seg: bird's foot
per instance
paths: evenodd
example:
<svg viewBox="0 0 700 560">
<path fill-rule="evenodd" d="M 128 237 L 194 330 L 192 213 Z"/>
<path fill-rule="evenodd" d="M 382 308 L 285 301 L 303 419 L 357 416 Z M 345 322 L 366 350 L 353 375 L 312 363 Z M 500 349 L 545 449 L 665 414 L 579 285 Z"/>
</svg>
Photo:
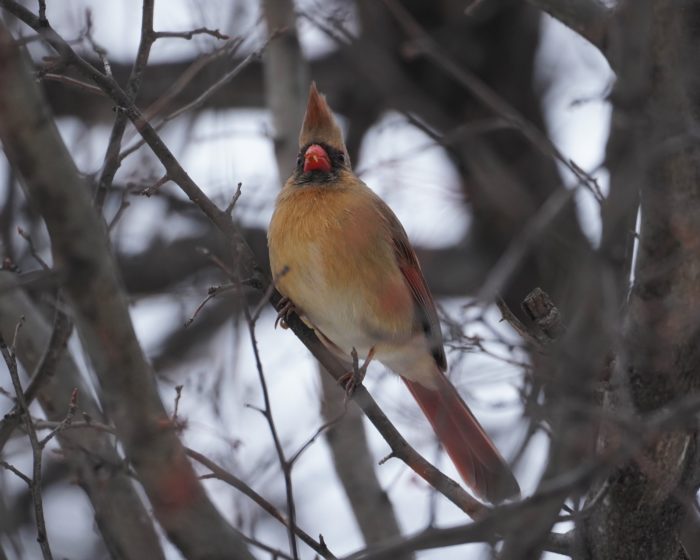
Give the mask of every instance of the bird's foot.
<svg viewBox="0 0 700 560">
<path fill-rule="evenodd" d="M 362 365 L 360 367 L 357 353 L 354 347 L 351 353 L 353 360 L 353 368 L 341 376 L 338 380 L 338 382 L 344 389 L 348 398 L 352 396 L 357 387 L 361 386 L 366 375 L 366 371 L 374 356 L 375 350 L 373 346 L 369 352 Z"/>
<path fill-rule="evenodd" d="M 280 302 L 281 305 L 278 312 L 274 325 L 276 329 L 278 325 L 284 329 L 288 329 L 289 327 L 287 323 L 287 320 L 291 313 L 296 312 L 296 308 L 292 301 L 288 298 L 283 296 Z"/>
</svg>

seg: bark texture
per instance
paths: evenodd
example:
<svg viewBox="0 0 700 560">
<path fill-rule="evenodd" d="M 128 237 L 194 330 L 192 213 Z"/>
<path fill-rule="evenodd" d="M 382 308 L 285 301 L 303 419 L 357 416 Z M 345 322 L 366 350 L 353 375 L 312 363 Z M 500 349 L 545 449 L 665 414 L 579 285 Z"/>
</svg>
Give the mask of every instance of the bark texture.
<svg viewBox="0 0 700 560">
<path fill-rule="evenodd" d="M 622 156 L 609 161 L 613 180 L 629 181 L 636 165 L 641 208 L 638 255 L 622 333 L 621 349 L 615 369 L 620 384 L 613 387 L 608 411 L 642 422 L 686 395 L 697 393 L 700 370 L 698 306 L 700 302 L 700 222 L 696 216 L 700 203 L 700 151 L 695 142 L 684 141 L 698 116 L 698 86 L 693 62 L 699 43 L 700 4 L 694 1 L 645 0 L 625 3 L 618 16 L 614 46 L 621 74 L 613 96 L 614 112 L 610 154 Z M 634 434 L 645 439 L 643 448 L 609 477 L 607 497 L 596 504 L 586 528 L 587 553 L 594 559 L 616 558 L 622 560 L 644 557 L 662 560 L 682 557 L 681 532 L 698 485 L 696 425 L 682 416 L 659 432 Z M 626 435 L 621 427 L 609 429 L 605 439 L 606 452 L 623 445 Z M 625 149 L 620 146 L 620 137 L 629 140 Z"/>
</svg>

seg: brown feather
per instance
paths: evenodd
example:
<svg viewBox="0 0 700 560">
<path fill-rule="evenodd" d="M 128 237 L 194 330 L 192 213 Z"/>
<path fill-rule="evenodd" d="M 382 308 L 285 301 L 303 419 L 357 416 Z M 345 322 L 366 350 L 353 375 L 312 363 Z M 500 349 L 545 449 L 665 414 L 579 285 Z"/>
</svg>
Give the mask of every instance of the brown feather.
<svg viewBox="0 0 700 560">
<path fill-rule="evenodd" d="M 420 327 L 426 335 L 431 353 L 441 371 L 446 371 L 447 365 L 440 324 L 433 298 L 424 277 L 414 250 L 403 227 L 394 213 L 383 201 L 377 197 L 379 211 L 388 224 L 398 265 L 412 293 L 416 308 L 416 317 L 420 322 Z"/>
</svg>

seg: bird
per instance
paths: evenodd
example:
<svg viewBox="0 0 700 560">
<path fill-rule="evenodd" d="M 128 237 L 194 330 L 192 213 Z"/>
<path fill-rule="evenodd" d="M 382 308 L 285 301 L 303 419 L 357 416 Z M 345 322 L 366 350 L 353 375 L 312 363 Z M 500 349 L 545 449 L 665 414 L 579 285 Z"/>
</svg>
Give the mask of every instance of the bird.
<svg viewBox="0 0 700 560">
<path fill-rule="evenodd" d="M 361 367 L 350 370 L 345 380 L 347 391 L 361 382 L 370 362 L 375 359 L 400 376 L 432 427 L 463 480 L 479 499 L 493 504 L 520 496 L 519 486 L 507 463 L 446 375 L 447 364 L 440 324 L 434 301 L 423 275 L 416 254 L 400 221 L 386 203 L 354 174 L 342 132 L 325 98 L 312 81 L 299 138 L 299 154 L 294 169 L 278 195 L 268 230 L 269 259 L 274 282 L 284 301 L 277 319 L 283 321 L 293 310 L 313 329 L 320 340 L 349 368 L 358 355 L 365 358 Z"/>
</svg>

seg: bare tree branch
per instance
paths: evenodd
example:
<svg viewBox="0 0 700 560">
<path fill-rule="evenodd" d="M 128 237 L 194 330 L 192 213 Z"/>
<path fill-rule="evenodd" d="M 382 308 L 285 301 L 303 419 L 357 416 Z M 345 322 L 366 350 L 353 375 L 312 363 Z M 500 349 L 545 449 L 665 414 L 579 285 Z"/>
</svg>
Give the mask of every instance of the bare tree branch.
<svg viewBox="0 0 700 560">
<path fill-rule="evenodd" d="M 287 460 L 272 413 L 271 402 L 255 333 L 255 321 L 246 307 L 244 311 L 250 338 L 263 397 L 264 407 L 260 410 L 267 422 L 272 437 L 275 450 L 283 475 L 285 484 L 288 518 L 287 527 L 291 554 L 294 560 L 298 560 L 299 556 L 294 528 L 296 524 L 296 505 L 294 500 L 292 478 L 293 459 Z M 268 300 L 270 294 L 266 294 Z"/>
<path fill-rule="evenodd" d="M 135 560 L 146 557 L 158 560 L 164 558 L 151 518 L 134 488 L 110 437 L 93 429 L 84 430 L 76 429 L 75 422 L 73 429 L 60 432 L 56 438 L 64 451 L 63 456 L 91 501 L 97 525 L 102 533 L 107 549 L 122 557 Z M 30 382 L 25 393 L 31 395 L 32 386 L 36 387 L 37 397 L 48 419 L 56 423 L 61 421 L 62 409 L 69 401 L 72 392 L 77 391 L 81 411 L 95 426 L 103 420 L 103 413 L 92 397 L 93 391 L 88 387 L 70 353 L 64 351 L 57 355 L 53 353 L 55 340 L 62 337 L 62 328 L 57 326 L 52 330 L 37 308 L 19 287 L 14 274 L 2 271 L 0 275 L 0 332 L 6 337 L 10 336 L 19 317 L 25 316 L 25 327 L 19 335 L 17 343 L 17 355 L 26 370 L 36 372 L 32 379 L 44 378 L 42 383 Z"/>
<path fill-rule="evenodd" d="M 567 490 L 592 474 L 591 464 L 551 482 L 548 488 L 543 488 L 536 494 L 517 503 L 498 506 L 474 522 L 446 528 L 429 528 L 411 536 L 396 538 L 391 541 L 372 546 L 348 556 L 343 560 L 390 560 L 405 552 L 424 550 L 470 543 L 481 542 L 493 544 L 500 540 L 502 535 L 522 524 L 523 519 L 531 519 L 537 516 L 543 503 L 549 501 L 553 495 L 557 495 Z M 545 546 L 546 550 L 568 555 L 572 555 L 573 533 L 561 534 L 552 533 Z"/>
<path fill-rule="evenodd" d="M 28 437 L 30 441 L 33 461 L 31 478 L 21 477 L 28 483 L 33 501 L 37 534 L 37 541 L 41 549 L 44 560 L 53 560 L 50 544 L 48 540 L 47 532 L 43 510 L 42 485 L 42 462 L 43 448 L 39 441 L 28 407 L 21 384 L 18 371 L 15 350 L 17 333 L 24 320 L 23 316 L 15 327 L 12 343 L 8 345 L 0 332 L 0 349 L 10 374 L 18 404 L 18 413 L 24 421 Z"/>
<path fill-rule="evenodd" d="M 107 195 L 112 186 L 112 182 L 121 162 L 119 155 L 122 140 L 128 119 L 124 113 L 118 111 L 113 125 L 100 176 L 97 182 L 96 198 L 95 202 L 98 212 L 102 210 Z M 132 101 L 136 98 L 140 88 L 143 72 L 147 64 L 151 48 L 155 40 L 153 25 L 154 0 L 143 0 L 142 9 L 142 18 L 140 42 L 137 53 L 126 87 L 126 93 Z"/>
<path fill-rule="evenodd" d="M 287 527 L 290 527 L 290 521 L 272 504 L 253 490 L 241 480 L 203 455 L 191 449 L 187 449 L 187 454 L 193 459 L 209 469 L 211 473 L 203 478 L 216 478 L 225 482 L 238 490 L 247 496 L 268 513 Z M 325 559 L 330 560 L 335 560 L 336 557 L 330 552 L 325 544 L 316 541 L 296 525 L 291 526 L 296 535 L 306 544 Z"/>
<path fill-rule="evenodd" d="M 55 374 L 56 368 L 62 356 L 73 328 L 72 322 L 62 310 L 57 306 L 53 329 L 45 351 L 37 365 L 24 392 L 24 399 L 27 404 L 31 403 L 37 395 L 45 381 Z M 0 423 L 0 453 L 14 430 L 20 423 L 22 419 L 20 414 L 17 414 L 17 406 L 13 411 L 6 415 Z M 25 314 L 16 315 L 16 320 Z M 3 277 L 6 273 L 0 273 Z M 0 277 L 0 284 L 3 278 Z"/>
<path fill-rule="evenodd" d="M 188 31 L 159 31 L 154 33 L 155 39 L 168 38 L 180 38 L 190 40 L 195 36 L 200 35 L 206 35 L 223 40 L 229 40 L 228 36 L 221 33 L 218 29 L 214 30 L 202 27 Z"/>
<path fill-rule="evenodd" d="M 28 61 L 22 56 L 4 27 L 0 27 L 0 122 L 0 136 L 10 163 L 24 176 L 24 184 L 33 202 L 44 218 L 51 238 L 55 263 L 66 263 L 64 281 L 67 298 L 74 307 L 83 342 L 104 390 L 105 406 L 113 420 L 128 457 L 133 464 L 154 508 L 156 516 L 168 535 L 187 556 L 218 558 L 252 558 L 236 533 L 222 518 L 208 499 L 185 455 L 158 395 L 151 370 L 136 339 L 125 298 L 109 250 L 104 225 L 93 210 L 86 188 L 61 140 L 33 79 Z M 16 3 L 3 1 L 0 5 L 33 22 L 60 47 L 65 55 L 76 57 L 71 48 L 47 25 L 42 25 L 36 17 Z M 91 67 L 91 71 L 113 85 L 112 80 Z M 128 105 L 129 97 L 120 89 L 120 98 Z"/>
</svg>

